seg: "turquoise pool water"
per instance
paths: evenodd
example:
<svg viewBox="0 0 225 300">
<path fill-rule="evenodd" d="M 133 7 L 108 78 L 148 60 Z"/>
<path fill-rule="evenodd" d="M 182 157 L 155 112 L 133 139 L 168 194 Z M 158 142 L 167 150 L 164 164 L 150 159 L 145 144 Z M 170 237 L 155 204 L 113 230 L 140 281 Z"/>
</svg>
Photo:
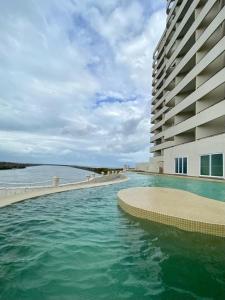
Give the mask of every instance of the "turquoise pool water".
<svg viewBox="0 0 225 300">
<path fill-rule="evenodd" d="M 143 184 L 149 186 L 155 186 L 172 188 L 186 190 L 197 194 L 203 196 L 225 202 L 225 184 L 223 181 L 219 182 L 213 181 L 209 181 L 198 179 L 186 178 L 184 177 L 166 176 L 161 175 L 157 176 L 153 176 L 139 175 L 145 177 L 145 179 L 143 179 L 144 183 Z M 141 179 L 139 178 L 134 177 L 138 184 L 142 184 Z M 132 182 L 132 184 L 137 184 Z M 135 175 L 130 175 L 133 176 Z"/>
<path fill-rule="evenodd" d="M 92 300 L 104 299 L 111 300 L 130 299 L 134 300 L 151 299 L 179 300 L 204 299 L 225 299 L 225 240 L 220 238 L 186 232 L 159 224 L 143 222 L 130 217 L 118 208 L 116 194 L 120 189 L 132 186 L 147 186 L 158 185 L 182 188 L 222 200 L 224 196 L 224 189 L 222 184 L 212 184 L 208 182 L 194 181 L 173 178 L 136 175 L 131 175 L 130 181 L 124 183 L 111 186 L 78 191 L 73 191 L 30 200 L 0 209 L 0 300 Z"/>
</svg>

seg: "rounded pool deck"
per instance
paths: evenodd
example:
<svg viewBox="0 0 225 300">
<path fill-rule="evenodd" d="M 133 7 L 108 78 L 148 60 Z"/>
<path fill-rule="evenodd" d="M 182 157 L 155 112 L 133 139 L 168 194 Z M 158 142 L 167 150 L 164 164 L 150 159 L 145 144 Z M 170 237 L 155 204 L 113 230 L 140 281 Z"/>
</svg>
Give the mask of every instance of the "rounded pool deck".
<svg viewBox="0 0 225 300">
<path fill-rule="evenodd" d="M 216 236 L 225 237 L 225 202 L 218 201 L 200 196 L 186 191 L 174 189 L 157 187 L 142 187 L 138 188 L 132 188 L 121 190 L 118 194 L 118 202 L 121 208 L 130 215 L 140 218 L 168 225 L 174 226 L 183 230 L 202 233 Z"/>
</svg>

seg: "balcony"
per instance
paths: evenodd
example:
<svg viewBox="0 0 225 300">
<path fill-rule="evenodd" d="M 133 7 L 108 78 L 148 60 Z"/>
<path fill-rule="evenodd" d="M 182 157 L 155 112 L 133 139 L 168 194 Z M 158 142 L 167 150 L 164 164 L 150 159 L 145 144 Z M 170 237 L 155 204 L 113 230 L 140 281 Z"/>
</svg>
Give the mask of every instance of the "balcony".
<svg viewBox="0 0 225 300">
<path fill-rule="evenodd" d="M 189 118 L 170 128 L 164 131 L 164 135 L 165 139 L 171 138 L 171 137 L 182 134 L 184 132 L 192 130 L 196 127 L 202 126 L 207 123 L 212 122 L 216 119 L 218 119 L 222 117 L 224 117 L 225 105 L 225 100 L 222 101 L 209 108 L 194 116 Z M 225 130 L 225 127 L 223 123 L 223 127 Z"/>
<path fill-rule="evenodd" d="M 165 142 L 164 142 L 151 148 L 152 153 L 153 152 L 161 150 L 167 148 L 173 147 L 175 144 L 175 142 L 173 141 L 167 141 Z"/>
</svg>

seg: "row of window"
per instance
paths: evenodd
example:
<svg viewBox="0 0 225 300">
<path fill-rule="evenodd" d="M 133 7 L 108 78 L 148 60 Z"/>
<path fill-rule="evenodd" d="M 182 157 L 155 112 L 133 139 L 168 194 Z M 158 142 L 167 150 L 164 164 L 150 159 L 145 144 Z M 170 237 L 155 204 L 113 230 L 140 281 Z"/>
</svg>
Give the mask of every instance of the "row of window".
<svg viewBox="0 0 225 300">
<path fill-rule="evenodd" d="M 203 176 L 223 177 L 224 173 L 223 166 L 223 154 L 206 154 L 208 155 L 204 155 L 200 156 L 200 175 Z M 188 164 L 188 162 L 187 157 L 179 157 L 175 158 L 175 173 L 178 174 L 187 174 Z"/>
</svg>

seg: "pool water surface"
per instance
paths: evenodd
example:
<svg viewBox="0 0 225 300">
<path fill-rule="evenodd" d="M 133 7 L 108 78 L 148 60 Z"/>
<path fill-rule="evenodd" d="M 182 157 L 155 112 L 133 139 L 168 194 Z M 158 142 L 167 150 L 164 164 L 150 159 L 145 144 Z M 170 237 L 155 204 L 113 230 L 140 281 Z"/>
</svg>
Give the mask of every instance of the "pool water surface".
<svg viewBox="0 0 225 300">
<path fill-rule="evenodd" d="M 0 300 L 85 300 L 100 299 L 115 300 L 130 299 L 134 300 L 155 299 L 175 300 L 208 299 L 225 299 L 225 239 L 187 232 L 163 225 L 138 220 L 127 215 L 117 206 L 117 192 L 124 188 L 139 186 L 165 186 L 188 190 L 204 196 L 224 201 L 225 197 L 224 184 L 163 176 L 147 176 L 131 174 L 129 182 L 104 187 L 73 191 L 38 198 L 16 204 L 0 209 Z"/>
</svg>

